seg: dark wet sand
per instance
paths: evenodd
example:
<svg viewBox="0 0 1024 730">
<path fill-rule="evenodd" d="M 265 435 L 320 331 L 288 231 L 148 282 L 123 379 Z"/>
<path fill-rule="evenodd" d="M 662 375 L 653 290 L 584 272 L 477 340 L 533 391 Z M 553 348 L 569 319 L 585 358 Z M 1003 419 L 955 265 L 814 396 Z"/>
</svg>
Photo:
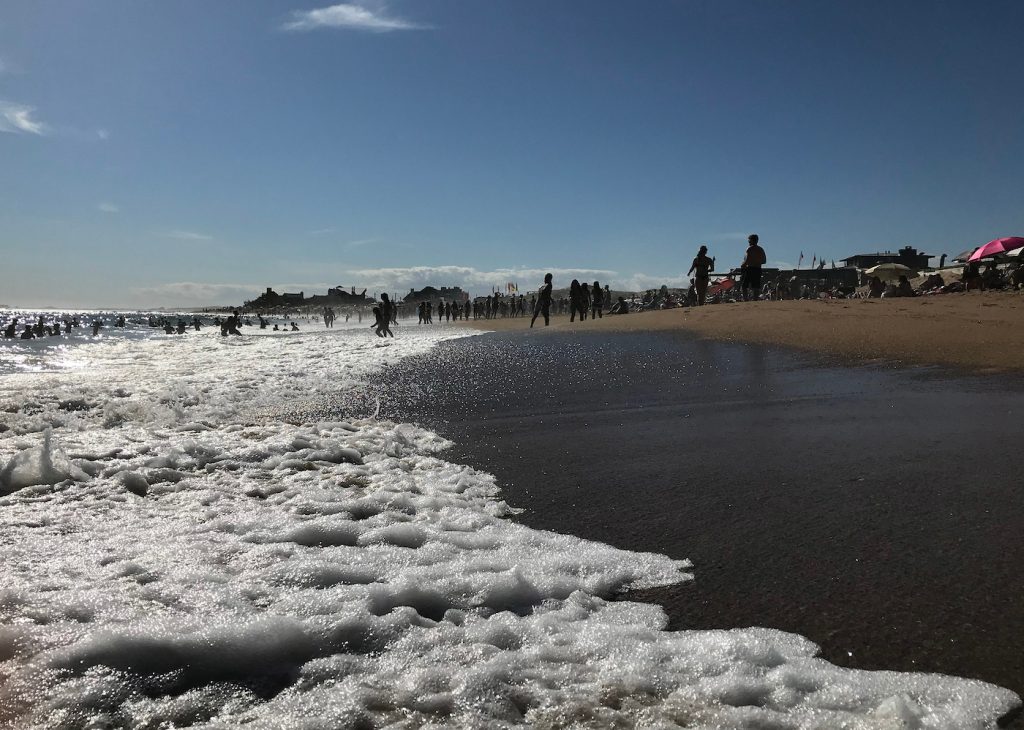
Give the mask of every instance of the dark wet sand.
<svg viewBox="0 0 1024 730">
<path fill-rule="evenodd" d="M 927 368 L 909 370 L 824 363 L 785 350 L 696 339 L 684 333 L 547 333 L 492 334 L 452 342 L 391 372 L 380 416 L 425 423 L 457 443 L 445 458 L 495 473 L 509 504 L 527 508 L 520 518 L 525 524 L 694 561 L 695 581 L 633 595 L 664 606 L 674 629 L 765 626 L 796 632 L 817 641 L 828 661 L 850 667 L 937 672 L 982 679 L 1024 693 L 1024 507 L 1018 441 L 1024 430 L 1024 379 L 964 376 Z"/>
</svg>

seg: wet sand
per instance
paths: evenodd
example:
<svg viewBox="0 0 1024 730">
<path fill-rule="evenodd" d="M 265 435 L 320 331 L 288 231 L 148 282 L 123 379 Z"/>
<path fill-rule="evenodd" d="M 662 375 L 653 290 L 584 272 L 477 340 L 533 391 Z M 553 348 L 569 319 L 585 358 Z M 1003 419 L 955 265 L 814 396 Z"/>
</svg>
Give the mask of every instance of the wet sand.
<svg viewBox="0 0 1024 730">
<path fill-rule="evenodd" d="M 895 363 L 940 364 L 975 370 L 1024 371 L 1024 292 L 976 292 L 913 298 L 762 302 L 724 304 L 639 313 L 571 323 L 566 316 L 554 317 L 549 328 L 534 327 L 534 331 L 649 331 L 684 330 L 719 340 L 783 345 L 862 361 L 883 360 Z M 466 326 L 495 331 L 526 330 L 529 326 L 529 317 L 468 322 Z"/>
<path fill-rule="evenodd" d="M 829 662 L 852 667 L 936 672 L 984 679 L 1024 694 L 1024 541 L 1019 539 L 1024 509 L 1015 439 L 1024 413 L 1024 380 L 1013 376 L 960 376 L 940 369 L 834 365 L 786 349 L 703 340 L 683 332 L 549 332 L 500 333 L 446 343 L 427 357 L 408 361 L 387 375 L 380 416 L 425 423 L 457 443 L 445 457 L 495 473 L 509 504 L 527 508 L 519 519 L 534 527 L 567 532 L 630 549 L 652 551 L 694 560 L 695 581 L 634 596 L 664 605 L 673 629 L 765 626 L 796 632 L 817 641 Z"/>
</svg>

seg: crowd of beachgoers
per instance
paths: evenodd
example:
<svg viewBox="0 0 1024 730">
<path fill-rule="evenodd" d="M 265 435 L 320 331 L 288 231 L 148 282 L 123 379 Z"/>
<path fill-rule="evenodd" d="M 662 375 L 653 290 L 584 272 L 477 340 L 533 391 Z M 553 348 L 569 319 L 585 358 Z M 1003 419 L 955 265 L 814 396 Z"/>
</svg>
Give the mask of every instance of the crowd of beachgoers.
<svg viewBox="0 0 1024 730">
<path fill-rule="evenodd" d="M 643 311 L 746 301 L 861 298 L 899 298 L 974 291 L 1018 290 L 1024 287 L 1024 265 L 1014 257 L 966 261 L 963 266 L 945 267 L 920 273 L 898 264 L 885 264 L 858 272 L 858 286 L 842 286 L 831 283 L 826 275 L 815 278 L 813 272 L 823 270 L 824 262 L 806 277 L 787 272 L 765 281 L 767 256 L 757 234 L 751 235 L 739 269 L 722 276 L 713 274 L 716 259 L 710 256 L 707 245 L 701 245 L 686 274 L 690 286 L 680 289 L 662 288 L 614 296 L 609 285 L 573 279 L 566 289 L 555 290 L 553 275 L 548 273 L 538 291 L 527 296 L 516 291 L 480 296 L 462 301 L 450 300 L 394 301 L 384 292 L 379 301 L 365 307 L 323 307 L 321 311 L 299 307 L 260 311 L 226 311 L 221 314 L 138 314 L 127 320 L 124 314 L 93 315 L 11 313 L 7 321 L 1 321 L 3 338 L 28 340 L 69 335 L 80 329 L 99 337 L 104 330 L 123 328 L 130 324 L 162 330 L 169 335 L 181 335 L 207 327 L 219 328 L 221 336 L 240 335 L 245 327 L 257 327 L 261 330 L 299 332 L 299 321 L 309 324 L 321 321 L 327 329 L 339 322 L 361 324 L 365 315 L 378 338 L 393 337 L 392 325 L 415 316 L 419 325 L 459 322 L 529 317 L 532 328 L 539 318 L 547 325 L 553 316 L 568 316 L 572 322 Z"/>
</svg>

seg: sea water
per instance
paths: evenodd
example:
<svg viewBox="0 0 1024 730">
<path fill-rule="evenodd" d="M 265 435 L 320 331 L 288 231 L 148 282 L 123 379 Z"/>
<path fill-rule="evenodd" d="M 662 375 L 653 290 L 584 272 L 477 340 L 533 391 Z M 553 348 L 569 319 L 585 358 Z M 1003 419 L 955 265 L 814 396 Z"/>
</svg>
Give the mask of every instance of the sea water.
<svg viewBox="0 0 1024 730">
<path fill-rule="evenodd" d="M 985 728 L 1020 702 L 1013 693 L 981 682 L 935 675 L 848 670 L 824 663 L 811 640 L 766 628 L 669 632 L 660 607 L 617 599 L 624 590 L 689 580 L 690 563 L 527 528 L 516 521 L 492 476 L 443 459 L 448 442 L 423 428 L 353 413 L 347 420 L 316 421 L 292 417 L 365 390 L 386 366 L 469 332 L 449 327 L 397 327 L 395 339 L 381 340 L 353 321 L 347 329 L 300 323 L 301 332 L 274 333 L 246 327 L 244 336 L 223 338 L 213 329 L 172 337 L 137 324 L 126 331 L 0 344 L 0 725 L 21 728 L 318 728 L 396 727 Z"/>
</svg>

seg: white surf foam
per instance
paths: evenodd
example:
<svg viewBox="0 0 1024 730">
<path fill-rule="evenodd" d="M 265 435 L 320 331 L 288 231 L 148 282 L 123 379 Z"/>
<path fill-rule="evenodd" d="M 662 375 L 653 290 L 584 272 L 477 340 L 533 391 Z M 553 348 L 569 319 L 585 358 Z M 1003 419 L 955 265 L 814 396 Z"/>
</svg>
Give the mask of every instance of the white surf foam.
<svg viewBox="0 0 1024 730">
<path fill-rule="evenodd" d="M 394 341 L 382 342 L 363 330 L 274 338 L 192 338 L 107 343 L 76 355 L 82 365 L 54 373 L 0 377 L 0 454 L 7 480 L 0 506 L 4 558 L 0 566 L 0 717 L 16 727 L 260 727 L 295 728 L 455 726 L 785 728 L 983 728 L 1017 703 L 1016 695 L 990 685 L 945 676 L 842 670 L 814 657 L 818 647 L 801 637 L 767 629 L 667 632 L 660 607 L 613 599 L 624 589 L 684 581 L 689 564 L 533 529 L 515 523 L 491 476 L 442 459 L 445 440 L 419 427 L 374 420 L 293 425 L 272 418 L 281 410 L 367 381 L 385 365 L 462 333 L 403 329 Z"/>
</svg>

